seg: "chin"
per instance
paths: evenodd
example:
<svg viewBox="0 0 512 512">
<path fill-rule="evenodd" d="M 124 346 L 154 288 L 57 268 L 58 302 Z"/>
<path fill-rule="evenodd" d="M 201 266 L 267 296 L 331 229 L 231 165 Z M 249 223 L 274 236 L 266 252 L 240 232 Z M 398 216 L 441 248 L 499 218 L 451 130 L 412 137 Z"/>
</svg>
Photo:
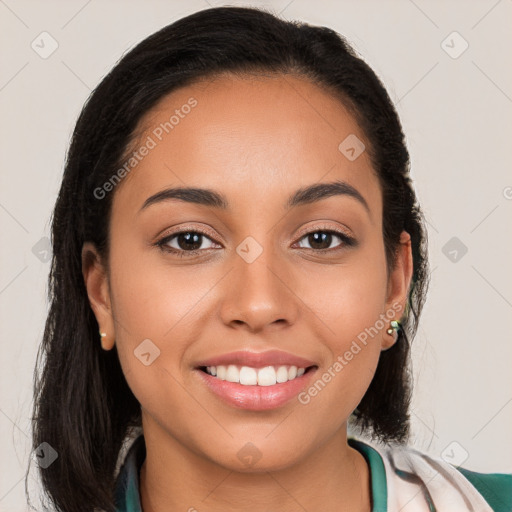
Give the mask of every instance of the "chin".
<svg viewBox="0 0 512 512">
<path fill-rule="evenodd" d="M 264 436 L 260 437 L 255 436 L 251 442 L 246 440 L 235 442 L 229 442 L 227 446 L 220 451 L 217 443 L 215 452 L 208 451 L 205 455 L 214 463 L 231 471 L 242 473 L 259 473 L 280 471 L 292 467 L 301 461 L 306 455 L 304 448 L 305 442 L 288 438 L 289 444 L 284 444 L 277 436 L 273 442 L 269 442 Z M 298 453 L 297 446 L 301 446 L 302 450 Z"/>
</svg>

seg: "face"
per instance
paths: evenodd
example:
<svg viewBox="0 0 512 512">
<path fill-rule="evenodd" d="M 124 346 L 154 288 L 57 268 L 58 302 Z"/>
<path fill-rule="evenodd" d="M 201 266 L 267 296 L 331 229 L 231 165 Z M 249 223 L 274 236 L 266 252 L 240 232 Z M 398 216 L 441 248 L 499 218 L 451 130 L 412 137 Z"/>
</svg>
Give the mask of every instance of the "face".
<svg viewBox="0 0 512 512">
<path fill-rule="evenodd" d="M 107 273 L 99 260 L 84 271 L 88 291 L 100 328 L 108 333 L 107 349 L 115 342 L 128 384 L 142 406 L 144 430 L 210 462 L 241 471 L 248 457 L 259 457 L 258 468 L 279 469 L 301 461 L 335 435 L 346 431 L 346 421 L 363 397 L 373 377 L 381 351 L 391 347 L 394 339 L 386 333 L 390 320 L 401 318 L 411 274 L 410 246 L 400 251 L 394 272 L 387 274 L 382 228 L 382 200 L 379 184 L 366 151 L 360 153 L 359 141 L 369 146 L 364 134 L 340 102 L 305 79 L 289 76 L 235 78 L 223 75 L 212 82 L 198 83 L 171 93 L 145 116 L 137 143 L 138 161 L 113 191 L 110 252 Z M 209 190 L 179 195 L 164 191 L 178 187 Z"/>
</svg>

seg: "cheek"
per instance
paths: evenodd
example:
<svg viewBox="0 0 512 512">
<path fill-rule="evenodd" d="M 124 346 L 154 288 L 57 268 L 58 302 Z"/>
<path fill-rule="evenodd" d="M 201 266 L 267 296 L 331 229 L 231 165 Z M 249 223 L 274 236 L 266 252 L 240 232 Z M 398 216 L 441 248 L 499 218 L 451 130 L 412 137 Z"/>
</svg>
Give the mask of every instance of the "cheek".
<svg viewBox="0 0 512 512">
<path fill-rule="evenodd" d="M 198 420 L 199 413 L 197 404 L 191 397 L 183 380 L 183 363 L 188 347 L 201 337 L 203 323 L 198 321 L 201 299 L 207 292 L 209 282 L 196 272 L 183 269 L 178 272 L 158 267 L 152 260 L 151 264 L 142 257 L 135 263 L 130 263 L 111 272 L 115 303 L 114 312 L 116 320 L 116 344 L 121 366 L 129 387 L 143 408 L 154 418 L 158 418 L 172 430 L 174 425 L 176 437 L 183 426 L 183 418 Z M 180 411 L 180 419 L 175 418 L 176 409 Z M 169 419 L 174 417 L 173 421 L 169 423 Z"/>
<path fill-rule="evenodd" d="M 387 328 L 382 319 L 386 302 L 387 280 L 386 262 L 382 242 L 378 237 L 374 237 L 373 241 L 368 241 L 364 249 L 360 250 L 348 259 L 347 263 L 337 267 L 333 266 L 327 272 L 311 274 L 303 283 L 302 297 L 306 297 L 305 302 L 312 307 L 325 328 L 322 337 L 328 336 L 332 357 L 340 355 L 346 351 L 353 340 L 364 339 L 364 335 L 369 328 L 373 333 L 375 328 L 380 332 L 379 336 L 372 336 L 379 342 L 383 327 Z"/>
<path fill-rule="evenodd" d="M 143 256 L 135 263 L 112 271 L 112 285 L 115 317 L 120 327 L 123 350 L 134 349 L 144 339 L 152 339 L 162 351 L 161 356 L 165 357 L 171 365 L 178 361 L 185 348 L 183 334 L 187 332 L 187 343 L 193 342 L 195 337 L 194 325 L 198 322 L 197 316 L 200 312 L 202 299 L 215 283 L 211 275 L 191 267 L 183 267 L 179 269 L 155 265 L 154 260 L 148 261 L 146 266 Z M 172 351 L 164 350 L 172 344 Z M 172 359 L 168 358 L 170 351 L 173 355 Z"/>
<path fill-rule="evenodd" d="M 127 235 L 112 241 L 110 281 L 113 312 L 115 320 L 116 346 L 124 373 L 137 398 L 142 402 L 141 393 L 152 395 L 156 387 L 162 385 L 162 379 L 170 380 L 181 371 L 180 365 L 188 346 L 201 336 L 203 323 L 198 320 L 203 297 L 216 282 L 212 275 L 203 268 L 186 265 L 172 266 L 166 263 L 164 257 L 154 257 L 160 249 L 148 250 L 137 250 L 137 245 L 128 243 Z"/>
<path fill-rule="evenodd" d="M 334 272 L 311 276 L 308 282 L 315 284 L 304 285 L 302 296 L 308 305 L 313 305 L 315 317 L 321 320 L 314 323 L 320 326 L 316 332 L 316 338 L 324 341 L 327 355 L 324 367 L 319 370 L 313 387 L 306 391 L 301 402 L 311 408 L 311 417 L 321 417 L 324 410 L 334 411 L 330 417 L 331 427 L 347 418 L 360 402 L 372 380 L 378 363 L 381 351 L 381 340 L 395 311 L 389 312 L 392 316 L 386 317 L 385 307 L 387 282 L 386 263 L 383 248 L 377 238 L 374 246 L 360 252 L 351 264 L 343 267 Z"/>
</svg>

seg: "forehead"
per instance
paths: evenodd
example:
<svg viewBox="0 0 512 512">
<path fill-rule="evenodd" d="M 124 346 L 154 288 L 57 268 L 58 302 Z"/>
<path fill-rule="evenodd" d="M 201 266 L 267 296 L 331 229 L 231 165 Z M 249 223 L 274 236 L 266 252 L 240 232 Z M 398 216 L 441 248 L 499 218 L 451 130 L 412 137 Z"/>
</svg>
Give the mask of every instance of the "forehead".
<svg viewBox="0 0 512 512">
<path fill-rule="evenodd" d="M 202 187 L 221 191 L 234 204 L 243 197 L 251 197 L 254 202 L 280 200 L 292 191 L 316 182 L 345 181 L 359 190 L 376 214 L 380 208 L 380 190 L 369 157 L 364 150 L 356 159 L 349 159 L 340 148 L 344 141 L 358 140 L 368 146 L 363 132 L 340 100 L 304 78 L 288 75 L 261 76 L 255 75 L 240 77 L 227 74 L 192 84 L 174 91 L 161 99 L 141 120 L 137 139 L 131 147 L 128 157 L 137 151 L 137 158 L 126 167 L 129 171 L 115 192 L 114 202 L 140 208 L 147 196 L 171 186 Z"/>
</svg>

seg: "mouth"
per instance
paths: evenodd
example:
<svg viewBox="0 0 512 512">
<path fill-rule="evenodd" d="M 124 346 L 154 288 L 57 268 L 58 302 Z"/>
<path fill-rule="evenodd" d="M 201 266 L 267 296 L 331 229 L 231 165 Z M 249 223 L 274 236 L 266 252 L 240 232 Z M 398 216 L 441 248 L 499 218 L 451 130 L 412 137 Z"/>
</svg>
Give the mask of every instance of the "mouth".
<svg viewBox="0 0 512 512">
<path fill-rule="evenodd" d="M 319 366 L 314 365 L 308 367 L 282 366 L 277 367 L 269 366 L 259 368 L 233 365 L 199 366 L 194 373 L 198 376 L 201 383 L 212 394 L 212 398 L 220 399 L 223 404 L 240 409 L 252 411 L 266 411 L 278 409 L 292 402 L 309 385 Z M 278 383 L 278 378 L 283 381 Z M 212 375 L 213 371 L 218 375 Z M 286 369 L 286 380 L 284 382 Z"/>
<path fill-rule="evenodd" d="M 262 352 L 244 350 L 228 353 L 197 362 L 193 367 L 194 373 L 199 379 L 200 385 L 205 386 L 214 399 L 220 399 L 224 405 L 254 411 L 259 411 L 275 409 L 290 403 L 311 381 L 319 366 L 316 362 L 285 351 L 275 349 Z"/>
<path fill-rule="evenodd" d="M 261 386 L 259 387 L 273 386 L 293 381 L 301 377 L 305 374 L 317 368 L 317 366 L 313 365 L 305 367 L 298 367 L 294 365 L 270 365 L 258 368 L 254 367 L 231 364 L 229 365 L 222 365 L 200 366 L 198 369 L 210 376 L 222 381 L 237 383 L 244 386 Z"/>
</svg>

